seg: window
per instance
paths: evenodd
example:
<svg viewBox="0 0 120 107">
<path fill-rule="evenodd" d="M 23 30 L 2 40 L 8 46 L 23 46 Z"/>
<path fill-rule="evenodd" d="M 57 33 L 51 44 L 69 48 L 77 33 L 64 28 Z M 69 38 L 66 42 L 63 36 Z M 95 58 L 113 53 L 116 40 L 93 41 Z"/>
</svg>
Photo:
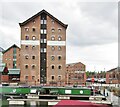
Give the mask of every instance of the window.
<svg viewBox="0 0 120 107">
<path fill-rule="evenodd" d="M 60 42 L 62 40 L 61 36 L 59 36 L 58 39 Z"/>
<path fill-rule="evenodd" d="M 41 29 L 41 34 L 46 34 L 47 32 L 47 30 L 45 29 Z"/>
<path fill-rule="evenodd" d="M 41 24 L 44 24 L 43 22 L 45 21 L 43 20 L 41 20 Z"/>
<path fill-rule="evenodd" d="M 55 31 L 55 29 L 53 27 L 51 31 L 52 31 L 53 34 Z"/>
<path fill-rule="evenodd" d="M 43 34 L 43 29 L 41 29 L 41 34 Z"/>
<path fill-rule="evenodd" d="M 44 20 L 44 24 L 47 24 L 47 22 L 48 21 Z"/>
<path fill-rule="evenodd" d="M 28 80 L 28 76 L 25 76 L 25 79 Z"/>
<path fill-rule="evenodd" d="M 51 40 L 54 41 L 55 39 L 54 35 L 53 37 L 52 35 Z"/>
<path fill-rule="evenodd" d="M 51 21 L 53 25 L 55 23 L 53 19 Z"/>
<path fill-rule="evenodd" d="M 61 80 L 61 76 L 59 74 L 58 79 L 59 80 Z"/>
<path fill-rule="evenodd" d="M 61 32 L 61 28 L 58 28 L 58 32 L 60 33 Z"/>
<path fill-rule="evenodd" d="M 53 47 L 52 45 L 51 50 L 54 51 L 55 49 L 54 45 Z"/>
<path fill-rule="evenodd" d="M 44 52 L 46 52 L 46 48 L 44 48 Z"/>
<path fill-rule="evenodd" d="M 35 20 L 33 20 L 33 23 L 35 23 Z"/>
<path fill-rule="evenodd" d="M 25 39 L 28 40 L 29 40 L 29 36 L 25 36 Z"/>
<path fill-rule="evenodd" d="M 32 46 L 32 49 L 35 49 L 35 46 Z"/>
<path fill-rule="evenodd" d="M 52 76 L 52 80 L 54 80 L 54 76 Z"/>
<path fill-rule="evenodd" d="M 28 69 L 28 65 L 25 65 L 25 68 Z"/>
<path fill-rule="evenodd" d="M 48 22 L 45 20 L 41 20 L 41 24 L 46 24 Z"/>
<path fill-rule="evenodd" d="M 35 76 L 32 76 L 32 80 L 35 80 Z"/>
<path fill-rule="evenodd" d="M 54 56 L 51 56 L 51 59 L 52 61 L 56 59 L 55 58 Z"/>
<path fill-rule="evenodd" d="M 44 39 L 44 43 L 46 43 L 46 39 Z"/>
<path fill-rule="evenodd" d="M 47 32 L 45 28 L 44 30 L 44 34 L 48 33 Z"/>
<path fill-rule="evenodd" d="M 44 51 L 44 48 L 41 48 L 41 53 L 45 52 Z"/>
<path fill-rule="evenodd" d="M 29 28 L 25 28 L 25 31 L 29 31 Z"/>
<path fill-rule="evenodd" d="M 58 60 L 61 60 L 61 56 L 58 56 Z"/>
<path fill-rule="evenodd" d="M 35 28 L 32 28 L 32 31 L 35 32 Z"/>
<path fill-rule="evenodd" d="M 52 65 L 52 69 L 54 69 L 54 65 Z"/>
<path fill-rule="evenodd" d="M 32 69 L 35 69 L 35 65 L 32 65 Z"/>
<path fill-rule="evenodd" d="M 41 43 L 44 43 L 44 39 L 41 39 Z"/>
<path fill-rule="evenodd" d="M 32 40 L 36 40 L 36 37 L 34 36 L 33 35 Z"/>
<path fill-rule="evenodd" d="M 58 50 L 61 51 L 62 50 L 61 46 L 58 46 Z"/>
<path fill-rule="evenodd" d="M 35 59 L 35 56 L 32 56 L 32 59 Z"/>
<path fill-rule="evenodd" d="M 25 49 L 28 49 L 28 45 L 27 46 L 26 44 Z"/>
<path fill-rule="evenodd" d="M 61 69 L 61 66 L 59 64 L 58 69 Z"/>
<path fill-rule="evenodd" d="M 27 55 L 26 54 L 25 59 L 28 59 L 30 57 Z"/>
</svg>

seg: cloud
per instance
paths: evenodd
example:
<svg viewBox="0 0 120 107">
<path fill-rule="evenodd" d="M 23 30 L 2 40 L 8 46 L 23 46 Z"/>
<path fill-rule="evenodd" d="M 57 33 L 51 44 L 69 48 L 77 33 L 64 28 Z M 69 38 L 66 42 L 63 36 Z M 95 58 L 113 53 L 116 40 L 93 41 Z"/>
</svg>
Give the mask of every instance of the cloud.
<svg viewBox="0 0 120 107">
<path fill-rule="evenodd" d="M 87 70 L 92 70 L 93 72 L 95 66 L 97 71 L 99 70 L 103 70 L 105 68 L 106 70 L 110 70 L 112 68 L 117 67 L 118 63 L 118 44 L 116 43 L 111 43 L 113 44 L 108 44 L 96 46 L 84 47 L 79 47 L 67 46 L 67 57 L 66 59 L 67 63 L 80 62 L 84 63 L 86 66 Z"/>
<path fill-rule="evenodd" d="M 82 3 L 78 5 L 79 10 L 74 10 L 76 11 L 72 12 L 72 16 L 73 16 L 70 23 L 70 27 L 68 39 L 70 40 L 69 43 L 70 45 L 79 46 L 85 46 L 96 45 L 100 45 L 112 43 L 117 41 L 118 37 L 118 27 L 117 22 L 118 24 L 117 17 L 117 2 L 116 4 L 114 3 Z"/>
</svg>

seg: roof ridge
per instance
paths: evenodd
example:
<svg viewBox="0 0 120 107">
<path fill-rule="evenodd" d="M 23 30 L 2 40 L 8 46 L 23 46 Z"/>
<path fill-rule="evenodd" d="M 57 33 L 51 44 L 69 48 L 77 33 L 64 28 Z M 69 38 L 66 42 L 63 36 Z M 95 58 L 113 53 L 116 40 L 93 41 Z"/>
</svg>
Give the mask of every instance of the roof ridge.
<svg viewBox="0 0 120 107">
<path fill-rule="evenodd" d="M 21 26 L 23 26 L 38 16 L 43 13 L 44 13 L 51 17 L 64 27 L 67 28 L 67 26 L 69 25 L 65 24 L 56 18 L 45 10 L 43 8 L 43 10 L 32 16 L 25 21 L 21 23 L 18 24 Z"/>
<path fill-rule="evenodd" d="M 14 44 L 8 48 L 7 49 L 2 52 L 4 53 L 8 51 L 8 50 L 14 47 L 16 47 L 20 49 L 16 44 Z"/>
</svg>

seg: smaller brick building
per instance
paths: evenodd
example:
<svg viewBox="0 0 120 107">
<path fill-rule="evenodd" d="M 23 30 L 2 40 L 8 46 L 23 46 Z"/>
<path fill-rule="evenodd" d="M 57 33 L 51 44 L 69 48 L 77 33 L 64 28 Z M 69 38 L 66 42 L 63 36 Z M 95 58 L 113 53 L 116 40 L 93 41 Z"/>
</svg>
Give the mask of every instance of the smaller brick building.
<svg viewBox="0 0 120 107">
<path fill-rule="evenodd" d="M 120 82 L 120 68 L 118 67 L 116 68 L 114 68 L 106 72 L 106 83 L 113 84 L 119 84 Z"/>
<path fill-rule="evenodd" d="M 0 63 L 0 83 L 4 82 L 8 82 L 9 80 L 8 72 L 8 68 L 7 68 L 6 64 L 2 63 L 1 65 Z"/>
<path fill-rule="evenodd" d="M 66 73 L 65 78 L 66 76 L 66 82 L 65 80 L 66 85 L 85 85 L 86 79 L 86 74 L 85 70 L 86 72 L 86 67 L 83 63 L 79 62 L 77 63 L 71 63 L 66 65 Z"/>
<path fill-rule="evenodd" d="M 4 51 L 3 52 L 3 59 L 2 63 L 5 63 L 8 70 L 8 73 L 4 75 L 6 76 L 0 80 L 4 81 L 3 80 L 5 77 L 6 79 L 6 83 L 8 79 L 8 82 L 18 82 L 20 79 L 20 48 L 16 45 L 15 44 L 13 45 Z"/>
</svg>

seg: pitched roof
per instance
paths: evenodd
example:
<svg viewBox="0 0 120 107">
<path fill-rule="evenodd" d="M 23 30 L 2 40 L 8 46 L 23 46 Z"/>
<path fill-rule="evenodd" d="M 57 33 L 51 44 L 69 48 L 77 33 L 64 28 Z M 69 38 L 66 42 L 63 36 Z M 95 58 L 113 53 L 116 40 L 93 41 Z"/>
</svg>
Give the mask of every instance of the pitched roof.
<svg viewBox="0 0 120 107">
<path fill-rule="evenodd" d="M 70 63 L 65 65 L 68 66 L 73 66 L 77 64 L 83 64 L 84 66 L 84 64 L 80 62 L 75 62 L 77 63 Z"/>
<path fill-rule="evenodd" d="M 12 48 L 20 48 L 18 46 L 14 44 L 15 45 L 13 45 L 4 51 L 3 50 L 3 54 Z"/>
<path fill-rule="evenodd" d="M 39 12 L 25 21 L 21 23 L 18 24 L 21 26 L 23 26 L 34 19 L 35 18 L 42 14 L 43 13 L 47 14 L 47 15 L 56 21 L 61 25 L 66 28 L 67 28 L 68 25 L 63 23 L 52 15 L 45 10 L 43 8 L 43 10 Z"/>
<path fill-rule="evenodd" d="M 114 68 L 106 72 L 118 71 L 117 72 L 120 70 L 120 67 L 115 67 L 117 68 Z"/>
</svg>

